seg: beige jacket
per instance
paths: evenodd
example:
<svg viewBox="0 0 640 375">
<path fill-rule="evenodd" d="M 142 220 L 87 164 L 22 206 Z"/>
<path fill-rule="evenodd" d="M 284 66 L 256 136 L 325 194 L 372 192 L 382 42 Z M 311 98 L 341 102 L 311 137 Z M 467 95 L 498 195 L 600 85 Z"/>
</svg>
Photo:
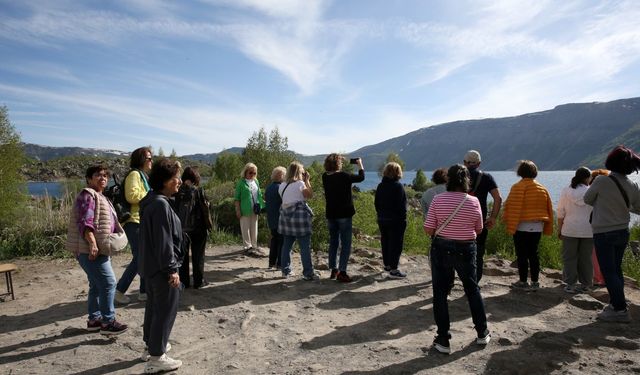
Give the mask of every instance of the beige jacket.
<svg viewBox="0 0 640 375">
<path fill-rule="evenodd" d="M 89 192 L 96 202 L 94 217 L 95 236 L 100 255 L 104 255 L 109 256 L 125 247 L 127 242 L 125 233 L 120 224 L 116 220 L 115 227 L 115 233 L 111 232 L 113 213 L 112 215 L 113 208 L 110 201 L 103 195 L 90 188 L 84 188 L 83 190 Z M 88 254 L 90 250 L 89 244 L 82 234 L 78 230 L 78 211 L 74 205 L 71 211 L 68 228 L 67 241 L 67 250 L 75 254 L 83 253 Z"/>
</svg>

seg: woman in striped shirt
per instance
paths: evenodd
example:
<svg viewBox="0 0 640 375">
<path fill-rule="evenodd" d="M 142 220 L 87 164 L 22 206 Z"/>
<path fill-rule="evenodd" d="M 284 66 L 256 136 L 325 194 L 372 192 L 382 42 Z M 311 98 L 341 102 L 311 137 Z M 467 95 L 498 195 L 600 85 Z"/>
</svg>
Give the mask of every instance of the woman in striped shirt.
<svg viewBox="0 0 640 375">
<path fill-rule="evenodd" d="M 485 345 L 489 343 L 491 337 L 488 329 L 483 300 L 478 287 L 476 277 L 476 236 L 483 230 L 483 219 L 480 204 L 477 198 L 466 193 L 469 189 L 469 172 L 465 166 L 458 164 L 450 167 L 448 171 L 447 191 L 436 196 L 430 206 L 424 225 L 425 232 L 433 238 L 430 255 L 433 291 L 433 308 L 437 329 L 437 335 L 434 341 L 434 347 L 438 352 L 450 354 L 450 323 L 448 310 L 447 293 L 451 274 L 454 268 L 463 284 L 477 334 L 476 344 Z"/>
</svg>

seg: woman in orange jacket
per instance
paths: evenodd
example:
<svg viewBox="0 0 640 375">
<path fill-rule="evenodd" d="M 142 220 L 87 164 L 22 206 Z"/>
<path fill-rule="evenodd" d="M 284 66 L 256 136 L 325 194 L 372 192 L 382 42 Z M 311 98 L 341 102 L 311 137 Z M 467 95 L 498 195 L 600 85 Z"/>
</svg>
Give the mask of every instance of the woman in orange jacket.
<svg viewBox="0 0 640 375">
<path fill-rule="evenodd" d="M 519 273 L 519 280 L 511 285 L 515 288 L 528 289 L 534 291 L 539 288 L 538 280 L 540 269 L 538 254 L 538 245 L 542 234 L 551 235 L 553 231 L 553 213 L 552 204 L 549 193 L 545 187 L 533 179 L 537 176 L 537 167 L 532 161 L 524 160 L 519 163 L 517 173 L 522 179 L 512 186 L 504 207 L 503 218 L 508 233 L 513 235 Z M 527 283 L 527 278 L 530 267 L 531 285 Z"/>
</svg>

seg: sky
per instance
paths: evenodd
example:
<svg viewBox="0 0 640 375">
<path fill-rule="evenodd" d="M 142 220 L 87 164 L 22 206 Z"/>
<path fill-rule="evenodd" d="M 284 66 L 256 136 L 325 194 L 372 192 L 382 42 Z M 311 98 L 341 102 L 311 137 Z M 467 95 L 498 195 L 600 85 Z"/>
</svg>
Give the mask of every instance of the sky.
<svg viewBox="0 0 640 375">
<path fill-rule="evenodd" d="M 51 146 L 75 146 L 129 151 L 145 145 L 180 155 L 219 152 L 226 148 L 244 146 L 248 138 L 262 127 L 268 132 L 276 128 L 288 139 L 290 149 L 306 155 L 351 151 L 425 127 L 456 120 L 512 116 L 551 109 L 559 104 L 613 100 L 640 96 L 640 1 L 400 0 L 205 0 L 193 1 L 123 0 L 102 1 L 0 0 L 0 104 L 8 107 L 10 120 L 25 142 Z"/>
</svg>

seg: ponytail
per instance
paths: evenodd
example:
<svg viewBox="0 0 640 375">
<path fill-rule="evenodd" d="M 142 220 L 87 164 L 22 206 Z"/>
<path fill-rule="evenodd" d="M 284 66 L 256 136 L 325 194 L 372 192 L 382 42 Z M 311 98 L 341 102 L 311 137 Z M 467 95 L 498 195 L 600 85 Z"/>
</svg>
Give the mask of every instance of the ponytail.
<svg viewBox="0 0 640 375">
<path fill-rule="evenodd" d="M 576 189 L 579 184 L 584 183 L 591 177 L 591 172 L 588 168 L 584 167 L 579 167 L 576 171 L 574 176 L 571 180 L 571 188 Z"/>
</svg>

